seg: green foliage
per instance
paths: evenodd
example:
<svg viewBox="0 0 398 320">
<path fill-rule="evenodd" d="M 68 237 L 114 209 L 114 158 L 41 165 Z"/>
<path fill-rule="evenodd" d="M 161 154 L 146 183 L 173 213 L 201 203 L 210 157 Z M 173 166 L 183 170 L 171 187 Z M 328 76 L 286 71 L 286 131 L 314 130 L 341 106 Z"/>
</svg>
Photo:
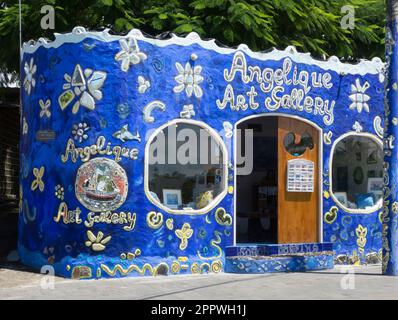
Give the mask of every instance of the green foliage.
<svg viewBox="0 0 398 320">
<path fill-rule="evenodd" d="M 153 36 L 169 31 L 182 35 L 195 31 L 204 38 L 215 38 L 225 45 L 234 46 L 244 42 L 253 50 L 267 50 L 273 47 L 282 49 L 289 45 L 295 45 L 300 51 L 309 52 L 314 56 L 320 58 L 335 55 L 347 60 L 356 60 L 360 58 L 371 58 L 375 56 L 384 57 L 385 4 L 383 0 L 145 0 L 23 0 L 22 12 L 23 18 L 23 40 L 36 39 L 40 37 L 52 38 L 52 32 L 67 32 L 77 25 L 83 26 L 92 30 L 107 27 L 118 33 L 126 32 L 133 28 L 138 28 Z M 18 0 L 0 1 L 0 42 L 2 46 L 0 53 L 0 70 L 18 70 L 18 4 Z M 56 13 L 56 30 L 41 30 L 40 25 L 41 17 L 40 8 L 47 4 L 54 6 Z M 345 13 L 340 10 L 345 4 L 355 7 L 355 26 L 354 30 L 341 28 L 340 22 Z"/>
</svg>

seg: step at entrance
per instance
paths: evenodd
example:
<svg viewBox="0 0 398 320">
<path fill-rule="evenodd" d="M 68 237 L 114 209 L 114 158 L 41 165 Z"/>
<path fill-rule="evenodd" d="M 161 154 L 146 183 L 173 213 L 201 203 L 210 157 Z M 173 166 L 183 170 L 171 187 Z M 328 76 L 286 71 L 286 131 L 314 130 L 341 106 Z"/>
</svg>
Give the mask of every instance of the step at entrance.
<svg viewBox="0 0 398 320">
<path fill-rule="evenodd" d="M 225 268 L 225 272 L 230 273 L 258 273 L 281 272 L 300 272 L 313 270 L 332 269 L 334 265 L 333 243 L 295 243 L 293 244 L 243 244 L 226 247 L 225 253 L 226 257 Z"/>
</svg>

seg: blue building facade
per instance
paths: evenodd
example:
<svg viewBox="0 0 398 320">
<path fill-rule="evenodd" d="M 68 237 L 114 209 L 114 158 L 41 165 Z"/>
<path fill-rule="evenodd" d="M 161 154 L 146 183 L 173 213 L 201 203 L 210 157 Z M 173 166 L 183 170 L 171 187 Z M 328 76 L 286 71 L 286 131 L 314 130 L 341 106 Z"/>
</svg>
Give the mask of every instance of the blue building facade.
<svg viewBox="0 0 398 320">
<path fill-rule="evenodd" d="M 237 231 L 241 222 L 237 218 L 237 127 L 247 119 L 267 117 L 295 119 L 315 128 L 319 135 L 317 146 L 319 155 L 315 168 L 318 177 L 311 180 L 316 192 L 317 213 L 316 243 L 333 242 L 334 263 L 351 264 L 376 263 L 381 261 L 382 236 L 380 178 L 383 184 L 382 159 L 383 155 L 384 65 L 379 58 L 354 65 L 344 64 L 334 57 L 326 61 L 319 61 L 290 47 L 283 51 L 274 50 L 266 53 L 255 53 L 242 44 L 237 49 L 221 48 L 212 40 L 201 40 L 194 32 L 183 38 L 175 36 L 163 40 L 148 38 L 135 29 L 125 36 L 114 36 L 106 32 L 89 32 L 77 26 L 70 34 L 57 35 L 53 43 L 42 39 L 24 45 L 22 71 L 21 192 L 19 232 L 19 252 L 23 263 L 39 269 L 50 264 L 58 275 L 79 279 L 144 275 L 219 272 L 224 271 L 226 247 L 239 243 Z M 171 126 L 203 128 L 221 153 L 216 169 L 206 176 L 214 190 L 200 189 L 201 180 L 189 180 L 193 187 L 174 188 L 159 188 L 166 177 L 150 165 L 151 146 L 159 132 Z M 193 188 L 192 195 L 187 196 L 184 188 Z"/>
</svg>

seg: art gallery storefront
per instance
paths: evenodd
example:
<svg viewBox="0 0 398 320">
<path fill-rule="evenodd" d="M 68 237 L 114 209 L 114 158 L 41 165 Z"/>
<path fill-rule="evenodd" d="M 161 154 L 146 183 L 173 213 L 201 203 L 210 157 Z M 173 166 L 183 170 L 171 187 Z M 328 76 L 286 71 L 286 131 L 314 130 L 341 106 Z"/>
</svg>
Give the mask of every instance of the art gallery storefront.
<svg viewBox="0 0 398 320">
<path fill-rule="evenodd" d="M 19 249 L 23 263 L 39 268 L 46 264 L 54 267 L 57 274 L 74 278 L 90 278 L 214 272 L 257 272 L 298 271 L 331 268 L 334 263 L 353 264 L 381 262 L 381 212 L 383 177 L 383 129 L 382 116 L 384 89 L 383 63 L 378 59 L 353 65 L 344 64 L 333 57 L 327 61 L 317 61 L 291 47 L 266 53 L 254 53 L 244 46 L 232 49 L 218 47 L 212 40 L 203 41 L 196 34 L 161 40 L 144 37 L 137 29 L 123 37 L 111 36 L 107 32 L 91 33 L 76 27 L 71 34 L 58 35 L 54 42 L 27 43 L 24 48 L 22 80 L 24 78 L 21 151 L 22 168 L 21 179 L 22 192 Z"/>
</svg>

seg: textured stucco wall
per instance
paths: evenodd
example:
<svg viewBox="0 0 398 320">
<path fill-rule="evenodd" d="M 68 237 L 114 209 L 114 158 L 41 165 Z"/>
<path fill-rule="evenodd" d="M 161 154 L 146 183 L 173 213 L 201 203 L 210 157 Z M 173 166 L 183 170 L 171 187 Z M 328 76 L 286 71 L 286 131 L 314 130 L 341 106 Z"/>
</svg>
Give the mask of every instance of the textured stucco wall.
<svg viewBox="0 0 398 320">
<path fill-rule="evenodd" d="M 315 61 L 308 55 L 295 52 L 294 48 L 266 53 L 253 53 L 243 45 L 237 49 L 219 48 L 211 41 L 202 41 L 194 34 L 181 38 L 159 40 L 147 39 L 136 30 L 124 37 L 111 36 L 106 33 L 89 33 L 79 27 L 72 34 L 58 35 L 54 43 L 41 42 L 24 46 L 23 65 L 21 159 L 21 211 L 19 227 L 19 250 L 23 263 L 39 268 L 50 263 L 60 275 L 77 278 L 116 277 L 136 274 L 218 272 L 223 268 L 223 247 L 233 244 L 234 232 L 233 187 L 233 140 L 230 130 L 238 120 L 254 114 L 271 113 L 296 116 L 312 122 L 323 130 L 323 241 L 334 241 L 337 260 L 344 263 L 374 262 L 380 256 L 381 242 L 380 210 L 365 214 L 348 213 L 336 206 L 329 192 L 329 160 L 331 147 L 336 139 L 342 135 L 356 130 L 377 136 L 381 134 L 384 87 L 383 64 L 378 60 L 362 62 L 357 65 L 346 65 L 334 58 L 327 61 Z M 148 200 L 144 190 L 144 169 L 145 147 L 149 131 L 180 117 L 186 105 L 194 105 L 191 120 L 202 121 L 219 133 L 228 150 L 228 191 L 214 209 L 204 214 L 174 214 L 163 211 Z M 114 221 L 89 223 L 91 217 L 101 215 L 77 200 L 75 190 L 78 171 L 81 166 L 100 157 L 111 159 L 110 167 L 125 173 L 128 187 L 120 206 L 113 210 Z M 254 79 L 245 78 L 242 71 L 243 61 L 253 68 L 257 66 L 268 75 L 276 72 L 272 89 L 268 90 Z M 93 154 L 73 159 L 71 148 L 96 146 L 98 138 L 106 140 L 103 149 L 110 143 L 109 154 Z M 197 73 L 192 94 L 185 84 L 175 79 L 180 69 L 176 63 Z M 119 132 L 125 124 L 134 137 L 123 142 Z M 356 94 L 366 94 L 370 99 L 361 111 Z M 277 105 L 283 93 L 293 98 L 293 105 Z M 81 141 L 74 139 L 76 129 L 83 129 Z M 312 74 L 324 80 L 318 85 L 311 81 Z M 309 104 L 311 100 L 319 105 L 303 108 L 304 100 Z M 72 76 L 80 68 L 83 80 Z M 57 215 L 65 212 L 68 207 L 69 220 Z M 126 157 L 116 155 L 125 147 Z M 301 91 L 306 96 L 298 103 Z M 310 83 L 303 84 L 307 74 Z M 246 104 L 237 105 L 241 98 Z M 132 60 L 125 59 L 129 53 Z M 135 38 L 139 47 L 134 47 Z M 231 105 L 233 96 L 235 107 Z"/>
</svg>

